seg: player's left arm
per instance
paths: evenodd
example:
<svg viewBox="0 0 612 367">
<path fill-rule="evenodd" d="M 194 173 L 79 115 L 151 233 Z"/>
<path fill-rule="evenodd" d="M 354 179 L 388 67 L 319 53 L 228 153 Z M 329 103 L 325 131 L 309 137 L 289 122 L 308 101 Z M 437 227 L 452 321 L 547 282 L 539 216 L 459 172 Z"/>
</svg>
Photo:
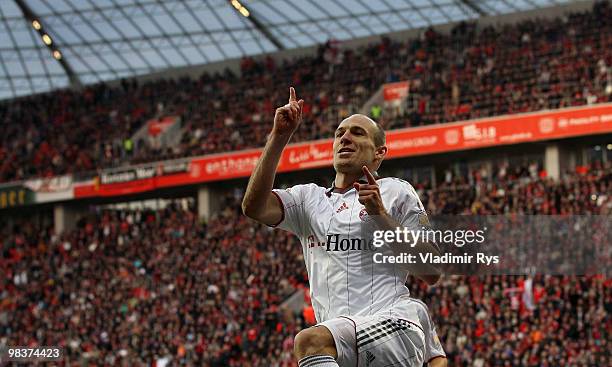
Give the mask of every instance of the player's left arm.
<svg viewBox="0 0 612 367">
<path fill-rule="evenodd" d="M 428 363 L 428 367 L 447 367 L 447 358 L 444 356 L 437 356 L 437 357 L 433 359 Z"/>
<path fill-rule="evenodd" d="M 365 208 L 368 213 L 374 220 L 380 230 L 389 230 L 394 231 L 398 228 L 403 228 L 404 226 L 391 216 L 385 207 L 381 196 L 379 187 L 375 179 L 367 167 L 363 165 L 363 171 L 368 181 L 368 184 L 363 184 L 355 183 L 355 187 L 359 194 L 359 201 Z M 435 256 L 439 256 L 440 254 L 436 246 L 421 239 L 414 246 L 403 244 L 390 244 L 395 254 L 402 254 L 413 255 L 419 258 L 420 254 L 430 253 Z M 408 269 L 412 274 L 421 279 L 430 285 L 435 284 L 439 279 L 441 275 L 441 270 L 431 264 L 418 262 L 413 264 L 406 264 Z"/>
</svg>

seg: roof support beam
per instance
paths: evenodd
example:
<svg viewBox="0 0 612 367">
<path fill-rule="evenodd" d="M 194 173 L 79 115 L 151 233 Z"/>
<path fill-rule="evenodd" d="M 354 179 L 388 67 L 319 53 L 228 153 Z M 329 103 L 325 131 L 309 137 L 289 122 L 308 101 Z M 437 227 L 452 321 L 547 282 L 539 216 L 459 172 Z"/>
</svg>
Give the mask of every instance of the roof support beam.
<svg viewBox="0 0 612 367">
<path fill-rule="evenodd" d="M 155 52 L 165 64 L 164 67 L 168 68 L 172 66 L 172 63 L 168 60 L 164 54 L 160 52 L 157 46 L 153 43 L 151 39 L 146 33 L 141 26 L 130 17 L 123 7 L 114 0 L 111 0 L 111 2 L 115 7 L 128 21 L 138 32 L 138 37 L 147 42 L 151 50 Z M 142 50 L 135 51 L 144 59 L 146 57 L 142 54 Z M 124 33 L 120 32 L 118 33 L 122 35 L 124 43 L 125 41 L 125 37 Z M 113 23 L 109 20 L 106 20 L 111 24 Z M 89 0 L 92 5 L 95 4 Z M 105 16 L 104 12 L 100 13 Z"/>
<path fill-rule="evenodd" d="M 312 35 L 308 30 L 299 23 L 294 24 L 302 33 L 307 36 L 313 45 L 319 43 Z M 278 14 L 281 16 L 279 11 L 275 7 L 265 2 L 260 3 L 267 8 L 271 16 Z M 289 33 L 285 34 L 286 38 L 295 44 L 296 47 L 301 47 L 302 45 L 293 37 Z M 327 33 L 329 38 L 332 36 L 317 22 L 313 20 L 312 24 L 316 26 L 323 34 Z M 267 15 L 263 14 L 259 15 L 258 13 L 258 17 L 259 17 L 271 24 L 272 23 Z M 308 13 L 304 11 L 304 15 L 308 18 Z"/>
<path fill-rule="evenodd" d="M 235 45 L 240 51 L 240 56 L 244 56 L 248 54 L 236 36 L 231 30 L 230 26 L 227 23 L 219 13 L 216 8 L 209 3 L 210 2 L 205 1 L 206 5 L 209 9 L 217 18 L 219 22 L 225 31 L 226 34 L 234 41 Z M 223 52 L 223 56 L 227 58 L 227 53 Z M 219 43 L 218 41 L 214 43 Z"/>
<path fill-rule="evenodd" d="M 260 22 L 251 12 L 251 15 L 247 18 L 256 28 L 257 29 L 276 47 L 280 50 L 284 50 L 285 49 L 284 45 Z"/>
<path fill-rule="evenodd" d="M 48 47 L 54 58 L 58 61 L 66 73 L 70 81 L 71 87 L 76 88 L 80 88 L 82 85 L 80 80 L 78 76 L 74 71 L 68 62 L 65 60 L 64 55 L 58 47 L 56 42 L 52 42 Z M 22 12 L 24 16 L 31 25 L 34 20 L 36 20 L 40 23 L 40 19 L 30 8 L 23 0 L 15 0 L 15 2 Z M 44 34 L 50 34 L 44 30 L 44 25 L 41 24 L 41 28 L 37 30 L 39 34 L 43 35 Z M 59 57 L 55 57 L 55 51 L 59 52 Z"/>
<path fill-rule="evenodd" d="M 461 0 L 462 3 L 475 12 L 481 16 L 488 16 L 489 14 L 480 7 L 475 1 L 471 0 Z"/>
<path fill-rule="evenodd" d="M 245 16 L 254 26 L 258 30 L 279 50 L 284 50 L 285 46 L 268 30 L 266 26 L 261 23 L 253 13 L 250 9 L 249 14 L 245 15 L 241 14 L 241 16 Z M 235 8 L 231 1 L 229 1 L 230 5 Z M 236 11 L 240 12 L 236 8 Z"/>
</svg>

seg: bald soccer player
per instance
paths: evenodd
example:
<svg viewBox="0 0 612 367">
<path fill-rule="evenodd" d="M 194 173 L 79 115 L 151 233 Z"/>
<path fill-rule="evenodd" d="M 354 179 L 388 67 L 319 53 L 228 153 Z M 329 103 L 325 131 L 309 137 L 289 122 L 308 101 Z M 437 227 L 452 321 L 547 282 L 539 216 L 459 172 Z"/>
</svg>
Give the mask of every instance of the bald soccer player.
<svg viewBox="0 0 612 367">
<path fill-rule="evenodd" d="M 242 204 L 244 214 L 264 224 L 290 231 L 300 238 L 309 278 L 312 303 L 318 325 L 301 331 L 295 338 L 294 351 L 299 367 L 360 366 L 422 366 L 425 356 L 425 333 L 419 319 L 419 306 L 409 298 L 410 293 L 405 283 L 409 272 L 430 284 L 436 283 L 440 275 L 439 270 L 428 264 L 378 264 L 373 261 L 374 250 L 398 252 L 397 243 L 391 243 L 379 249 L 373 248 L 370 240 L 374 231 L 419 230 L 428 221 L 424 208 L 415 190 L 408 182 L 395 178 L 379 178 L 376 173 L 387 153 L 384 131 L 379 124 L 364 115 L 352 115 L 341 122 L 336 130 L 333 145 L 333 164 L 336 174 L 331 188 L 324 188 L 312 183 L 294 186 L 285 190 L 273 189 L 276 171 L 282 152 L 301 122 L 303 100 L 298 100 L 294 89 L 290 88 L 289 103 L 276 110 L 273 127 L 263 152 L 250 178 Z M 413 246 L 402 246 L 402 252 L 439 254 L 435 245 L 420 241 Z"/>
</svg>

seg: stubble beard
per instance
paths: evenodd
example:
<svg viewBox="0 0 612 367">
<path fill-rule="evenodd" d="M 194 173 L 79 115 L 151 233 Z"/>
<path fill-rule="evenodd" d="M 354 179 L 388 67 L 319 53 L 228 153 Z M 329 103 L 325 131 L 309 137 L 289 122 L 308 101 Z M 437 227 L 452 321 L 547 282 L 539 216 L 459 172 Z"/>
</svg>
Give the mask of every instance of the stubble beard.
<svg viewBox="0 0 612 367">
<path fill-rule="evenodd" d="M 361 168 L 364 164 L 358 164 L 353 161 L 351 161 L 339 162 L 335 160 L 333 164 L 335 169 L 336 173 L 350 174 L 354 174 L 361 173 Z"/>
</svg>

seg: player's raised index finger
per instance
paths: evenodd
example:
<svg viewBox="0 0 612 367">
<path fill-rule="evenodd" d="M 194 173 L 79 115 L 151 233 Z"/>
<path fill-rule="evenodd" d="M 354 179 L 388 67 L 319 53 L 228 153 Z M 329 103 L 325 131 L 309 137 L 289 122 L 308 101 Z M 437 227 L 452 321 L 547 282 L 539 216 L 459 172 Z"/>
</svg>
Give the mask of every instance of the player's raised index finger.
<svg viewBox="0 0 612 367">
<path fill-rule="evenodd" d="M 294 88 L 292 87 L 290 87 L 290 93 L 289 102 L 295 101 L 297 100 L 296 97 L 296 93 Z"/>
<path fill-rule="evenodd" d="M 366 176 L 368 183 L 372 185 L 376 185 L 376 180 L 367 167 L 367 166 L 364 165 L 362 168 L 363 171 L 365 176 Z"/>
</svg>

